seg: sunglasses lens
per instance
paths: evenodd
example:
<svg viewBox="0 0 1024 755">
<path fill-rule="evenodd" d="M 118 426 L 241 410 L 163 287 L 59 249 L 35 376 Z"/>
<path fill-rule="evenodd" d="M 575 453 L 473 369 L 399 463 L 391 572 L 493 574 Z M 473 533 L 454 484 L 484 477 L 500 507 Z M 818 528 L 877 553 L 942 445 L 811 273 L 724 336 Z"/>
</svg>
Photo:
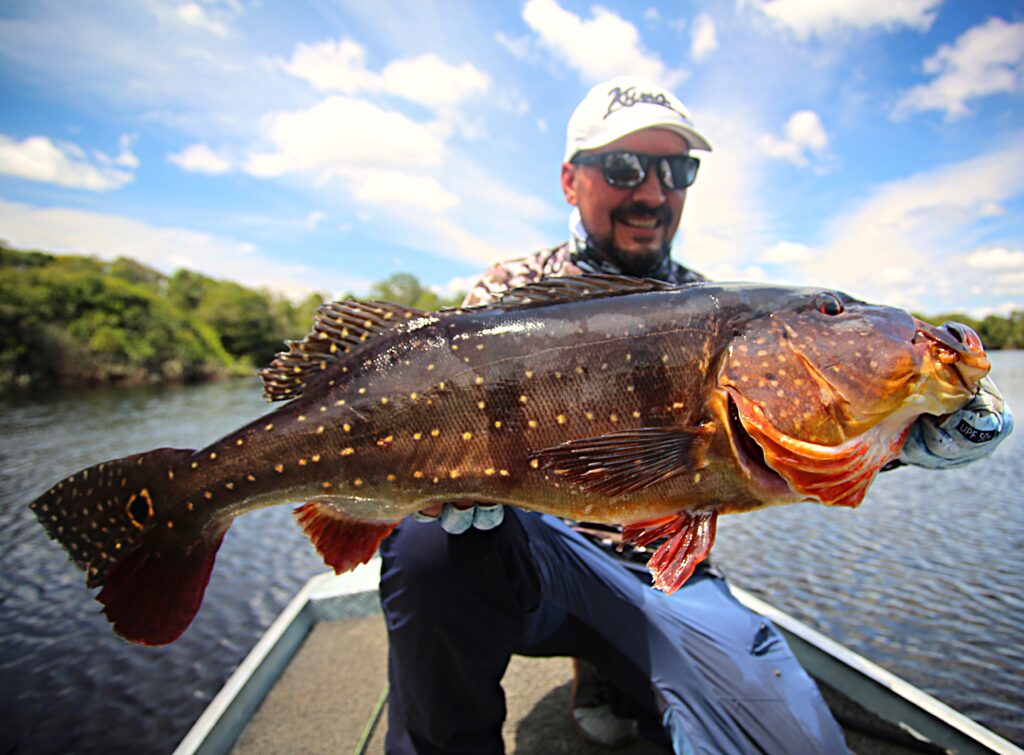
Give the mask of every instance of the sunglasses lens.
<svg viewBox="0 0 1024 755">
<path fill-rule="evenodd" d="M 658 165 L 658 169 L 663 185 L 669 190 L 679 190 L 689 187 L 695 180 L 699 163 L 698 159 L 688 156 L 676 156 L 660 159 Z"/>
<path fill-rule="evenodd" d="M 640 184 L 645 179 L 646 172 L 639 155 L 627 152 L 609 153 L 605 158 L 603 164 L 603 172 L 605 180 L 612 186 L 632 188 Z"/>
</svg>

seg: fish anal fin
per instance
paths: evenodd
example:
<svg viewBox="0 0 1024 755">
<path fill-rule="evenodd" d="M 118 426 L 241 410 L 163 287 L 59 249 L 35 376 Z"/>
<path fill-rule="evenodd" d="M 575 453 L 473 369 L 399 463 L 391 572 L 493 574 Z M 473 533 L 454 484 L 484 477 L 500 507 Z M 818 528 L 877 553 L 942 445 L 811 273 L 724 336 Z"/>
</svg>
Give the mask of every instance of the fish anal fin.
<svg viewBox="0 0 1024 755">
<path fill-rule="evenodd" d="M 663 537 L 670 537 L 655 552 L 648 561 L 648 567 L 652 575 L 654 586 L 668 594 L 675 592 L 689 579 L 697 565 L 707 557 L 714 543 L 717 519 L 717 512 L 699 512 L 693 513 L 681 512 L 675 515 L 631 524 L 624 528 L 623 537 L 628 542 L 639 545 L 644 545 Z"/>
<path fill-rule="evenodd" d="M 103 611 L 118 635 L 132 642 L 153 646 L 165 645 L 177 639 L 190 624 L 198 611 L 226 528 L 211 537 L 202 539 L 183 554 L 171 549 L 161 549 L 147 541 L 118 561 L 103 580 L 97 599 L 104 607 Z"/>
<path fill-rule="evenodd" d="M 350 517 L 328 502 L 313 500 L 295 509 L 294 513 L 301 527 L 325 562 L 340 574 L 368 561 L 377 550 L 380 544 L 396 526 L 398 522 L 368 522 Z"/>
<path fill-rule="evenodd" d="M 683 473 L 699 471 L 707 465 L 705 454 L 709 439 L 715 429 L 711 422 L 694 427 L 660 427 L 642 428 L 569 441 L 560 445 L 540 450 L 532 454 L 542 468 L 565 479 L 591 493 L 616 497 L 630 494 Z"/>
<path fill-rule="evenodd" d="M 272 401 L 292 399 L 301 395 L 305 388 L 332 364 L 367 342 L 405 322 L 429 316 L 425 311 L 386 302 L 350 300 L 326 303 L 316 310 L 312 330 L 300 341 L 285 341 L 289 351 L 279 353 L 269 366 L 260 371 L 265 397 Z"/>
</svg>

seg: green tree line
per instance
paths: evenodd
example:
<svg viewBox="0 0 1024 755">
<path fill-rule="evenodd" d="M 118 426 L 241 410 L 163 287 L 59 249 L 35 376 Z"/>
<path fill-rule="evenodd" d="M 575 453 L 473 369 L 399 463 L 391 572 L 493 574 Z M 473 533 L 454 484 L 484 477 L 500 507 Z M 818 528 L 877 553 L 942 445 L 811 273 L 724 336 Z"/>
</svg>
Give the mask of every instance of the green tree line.
<svg viewBox="0 0 1024 755">
<path fill-rule="evenodd" d="M 312 294 L 298 303 L 276 294 L 182 270 L 168 276 L 131 259 L 122 258 L 109 262 L 89 257 L 17 250 L 0 242 L 0 388 L 54 384 L 73 384 L 190 382 L 241 374 L 251 374 L 284 348 L 283 340 L 300 338 L 310 330 L 314 310 L 326 300 L 322 294 Z M 446 300 L 421 285 L 414 276 L 402 272 L 372 286 L 369 297 L 430 309 L 457 303 L 461 296 Z"/>
</svg>

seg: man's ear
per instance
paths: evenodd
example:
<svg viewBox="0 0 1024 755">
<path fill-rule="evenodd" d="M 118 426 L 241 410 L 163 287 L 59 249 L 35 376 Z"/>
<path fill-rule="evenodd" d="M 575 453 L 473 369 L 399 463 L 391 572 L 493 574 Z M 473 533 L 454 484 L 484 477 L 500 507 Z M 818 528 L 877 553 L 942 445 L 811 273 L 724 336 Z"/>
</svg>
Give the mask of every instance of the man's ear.
<svg viewBox="0 0 1024 755">
<path fill-rule="evenodd" d="M 567 162 L 561 165 L 561 184 L 565 198 L 570 205 L 577 206 L 577 192 L 575 186 L 576 174 L 577 166 Z"/>
</svg>

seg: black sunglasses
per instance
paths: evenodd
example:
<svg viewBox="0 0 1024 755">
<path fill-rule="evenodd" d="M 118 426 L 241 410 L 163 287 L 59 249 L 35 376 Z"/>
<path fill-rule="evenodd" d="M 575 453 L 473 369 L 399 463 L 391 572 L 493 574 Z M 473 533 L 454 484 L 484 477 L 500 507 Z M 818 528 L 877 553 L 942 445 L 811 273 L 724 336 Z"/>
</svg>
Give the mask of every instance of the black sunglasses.
<svg viewBox="0 0 1024 755">
<path fill-rule="evenodd" d="M 576 155 L 570 162 L 577 165 L 600 164 L 604 179 L 611 186 L 621 188 L 634 188 L 640 185 L 645 179 L 653 161 L 661 184 L 666 190 L 677 191 L 687 188 L 694 182 L 699 168 L 699 160 L 689 155 L 651 155 L 628 151 L 615 151 L 585 155 Z"/>
</svg>

